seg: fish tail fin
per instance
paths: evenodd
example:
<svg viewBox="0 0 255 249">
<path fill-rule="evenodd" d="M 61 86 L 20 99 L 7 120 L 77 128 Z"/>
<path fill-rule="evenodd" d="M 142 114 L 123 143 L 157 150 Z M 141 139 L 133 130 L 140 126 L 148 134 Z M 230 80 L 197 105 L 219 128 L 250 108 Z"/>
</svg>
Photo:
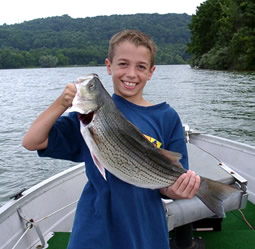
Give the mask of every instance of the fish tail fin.
<svg viewBox="0 0 255 249">
<path fill-rule="evenodd" d="M 233 193 L 236 192 L 240 192 L 240 190 L 236 188 L 229 185 L 225 184 L 205 178 L 201 178 L 201 182 L 200 187 L 196 195 L 197 195 L 202 202 L 213 212 L 219 217 L 224 217 L 225 213 L 224 214 L 223 201 L 226 199 Z"/>
</svg>

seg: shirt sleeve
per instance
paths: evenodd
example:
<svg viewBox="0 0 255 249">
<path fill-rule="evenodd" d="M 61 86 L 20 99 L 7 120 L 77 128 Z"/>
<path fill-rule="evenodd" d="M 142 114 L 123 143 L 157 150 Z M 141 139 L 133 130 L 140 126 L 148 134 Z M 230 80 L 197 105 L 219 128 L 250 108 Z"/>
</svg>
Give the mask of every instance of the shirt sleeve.
<svg viewBox="0 0 255 249">
<path fill-rule="evenodd" d="M 52 128 L 49 134 L 48 141 L 48 146 L 46 149 L 37 151 L 40 157 L 49 157 L 57 159 L 61 159 L 68 160 L 76 162 L 84 162 L 84 152 L 87 148 L 84 140 L 80 132 L 80 123 L 77 116 L 77 113 L 70 113 L 66 116 L 61 116 L 56 122 Z"/>
</svg>

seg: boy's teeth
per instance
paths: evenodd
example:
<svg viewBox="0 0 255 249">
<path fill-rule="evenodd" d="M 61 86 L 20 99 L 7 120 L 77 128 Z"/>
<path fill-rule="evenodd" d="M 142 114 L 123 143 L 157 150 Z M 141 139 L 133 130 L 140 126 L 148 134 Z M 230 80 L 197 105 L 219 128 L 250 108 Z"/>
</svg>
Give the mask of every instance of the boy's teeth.
<svg viewBox="0 0 255 249">
<path fill-rule="evenodd" d="M 137 83 L 128 82 L 124 82 L 124 84 L 130 87 L 134 87 L 136 84 Z"/>
</svg>

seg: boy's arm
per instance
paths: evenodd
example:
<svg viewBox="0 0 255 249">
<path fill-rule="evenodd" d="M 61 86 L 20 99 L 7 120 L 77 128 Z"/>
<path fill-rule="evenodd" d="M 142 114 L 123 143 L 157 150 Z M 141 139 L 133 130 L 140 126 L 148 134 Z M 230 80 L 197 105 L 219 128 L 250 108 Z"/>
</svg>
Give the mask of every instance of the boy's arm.
<svg viewBox="0 0 255 249">
<path fill-rule="evenodd" d="M 61 115 L 72 105 L 72 101 L 76 93 L 76 88 L 74 83 L 68 83 L 63 92 L 45 111 L 38 116 L 29 129 L 25 135 L 23 139 L 22 145 L 29 150 L 39 150 L 47 148 L 48 144 L 48 136 L 51 129 L 54 124 Z"/>
</svg>

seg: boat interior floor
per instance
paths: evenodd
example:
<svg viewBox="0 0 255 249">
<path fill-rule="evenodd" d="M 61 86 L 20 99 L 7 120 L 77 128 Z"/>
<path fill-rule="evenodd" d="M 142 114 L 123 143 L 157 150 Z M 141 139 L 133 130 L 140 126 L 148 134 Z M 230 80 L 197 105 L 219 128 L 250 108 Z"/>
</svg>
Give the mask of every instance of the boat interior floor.
<svg viewBox="0 0 255 249">
<path fill-rule="evenodd" d="M 255 205 L 248 201 L 246 208 L 242 210 L 237 210 L 231 211 L 226 213 L 226 218 L 224 218 L 222 222 L 220 231 L 194 231 L 193 236 L 196 238 L 202 238 L 204 241 L 206 249 L 255 249 L 255 221 L 254 217 L 255 211 Z"/>
</svg>

